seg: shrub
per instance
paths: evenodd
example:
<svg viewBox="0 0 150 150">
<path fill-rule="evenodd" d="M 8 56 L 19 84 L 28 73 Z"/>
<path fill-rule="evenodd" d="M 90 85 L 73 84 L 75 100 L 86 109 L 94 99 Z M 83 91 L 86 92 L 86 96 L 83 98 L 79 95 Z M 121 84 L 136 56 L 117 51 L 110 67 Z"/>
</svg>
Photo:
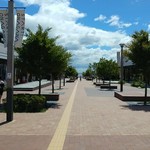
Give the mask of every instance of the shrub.
<svg viewBox="0 0 150 150">
<path fill-rule="evenodd" d="M 135 87 L 139 87 L 144 88 L 145 87 L 144 82 L 140 81 L 133 81 L 131 84 L 131 86 Z"/>
<path fill-rule="evenodd" d="M 13 98 L 13 108 L 14 112 L 40 112 L 44 110 L 45 108 L 46 110 L 46 98 L 43 96 L 28 94 L 16 94 L 18 95 L 14 95 Z"/>
<path fill-rule="evenodd" d="M 118 83 L 119 85 L 121 82 L 121 80 L 119 80 Z M 124 79 L 123 81 L 122 81 L 124 85 L 125 83 Z"/>
<path fill-rule="evenodd" d="M 42 111 L 45 107 L 46 102 L 46 98 L 43 96 L 33 95 L 29 98 L 27 106 L 27 111 L 30 112 L 37 112 Z"/>
</svg>

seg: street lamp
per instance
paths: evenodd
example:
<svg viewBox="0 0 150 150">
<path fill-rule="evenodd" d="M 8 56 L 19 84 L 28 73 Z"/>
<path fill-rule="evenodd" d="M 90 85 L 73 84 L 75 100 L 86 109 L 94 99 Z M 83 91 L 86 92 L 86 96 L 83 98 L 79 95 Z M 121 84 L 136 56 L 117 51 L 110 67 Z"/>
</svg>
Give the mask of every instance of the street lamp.
<svg viewBox="0 0 150 150">
<path fill-rule="evenodd" d="M 14 4 L 13 0 L 9 0 L 8 3 L 8 37 L 7 54 L 7 122 L 12 121 L 13 119 L 13 78 L 14 62 L 14 54 L 13 56 L 14 52 Z"/>
<path fill-rule="evenodd" d="M 122 43 L 120 44 L 119 44 L 121 48 L 121 68 L 120 81 L 120 92 L 124 91 L 123 90 L 123 48 L 125 45 L 126 44 Z"/>
</svg>

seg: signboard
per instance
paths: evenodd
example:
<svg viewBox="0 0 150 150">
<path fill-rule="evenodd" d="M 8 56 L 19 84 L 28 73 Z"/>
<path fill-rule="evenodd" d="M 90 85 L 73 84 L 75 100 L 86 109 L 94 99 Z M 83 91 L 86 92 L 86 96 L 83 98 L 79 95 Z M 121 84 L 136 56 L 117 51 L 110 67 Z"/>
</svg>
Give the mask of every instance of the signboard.
<svg viewBox="0 0 150 150">
<path fill-rule="evenodd" d="M 25 23 L 25 11 L 23 10 L 16 10 L 17 18 L 16 27 L 15 42 L 15 47 L 21 47 L 23 37 L 24 33 Z"/>
<path fill-rule="evenodd" d="M 3 37 L 4 47 L 7 47 L 8 33 L 8 10 L 0 10 L 0 16 L 1 28 L 3 33 Z"/>
</svg>

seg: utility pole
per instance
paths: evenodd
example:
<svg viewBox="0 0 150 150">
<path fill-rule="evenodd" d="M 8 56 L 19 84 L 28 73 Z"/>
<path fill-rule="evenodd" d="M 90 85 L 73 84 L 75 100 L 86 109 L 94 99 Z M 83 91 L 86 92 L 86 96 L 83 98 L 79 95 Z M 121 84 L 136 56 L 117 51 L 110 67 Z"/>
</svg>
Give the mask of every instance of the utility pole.
<svg viewBox="0 0 150 150">
<path fill-rule="evenodd" d="M 14 68 L 14 2 L 13 0 L 9 0 L 8 3 L 8 37 L 7 54 L 7 122 L 9 122 L 13 120 L 13 84 Z"/>
<path fill-rule="evenodd" d="M 126 45 L 122 43 L 120 44 L 121 50 L 121 72 L 120 76 L 121 74 L 120 81 L 120 92 L 124 91 L 123 90 L 123 47 Z"/>
</svg>

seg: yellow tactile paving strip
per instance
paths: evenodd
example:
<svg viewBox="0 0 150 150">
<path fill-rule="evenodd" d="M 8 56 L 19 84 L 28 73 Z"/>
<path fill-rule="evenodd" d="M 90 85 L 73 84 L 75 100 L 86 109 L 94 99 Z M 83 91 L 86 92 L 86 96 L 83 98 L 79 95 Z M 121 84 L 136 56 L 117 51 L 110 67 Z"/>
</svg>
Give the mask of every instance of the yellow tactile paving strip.
<svg viewBox="0 0 150 150">
<path fill-rule="evenodd" d="M 66 107 L 59 123 L 57 128 L 51 141 L 49 145 L 47 150 L 62 150 L 63 148 L 64 143 L 66 136 L 68 126 L 70 118 L 70 116 L 74 100 L 77 88 L 78 82 L 79 81 L 77 81 L 75 86 L 71 95 L 68 103 Z"/>
</svg>

